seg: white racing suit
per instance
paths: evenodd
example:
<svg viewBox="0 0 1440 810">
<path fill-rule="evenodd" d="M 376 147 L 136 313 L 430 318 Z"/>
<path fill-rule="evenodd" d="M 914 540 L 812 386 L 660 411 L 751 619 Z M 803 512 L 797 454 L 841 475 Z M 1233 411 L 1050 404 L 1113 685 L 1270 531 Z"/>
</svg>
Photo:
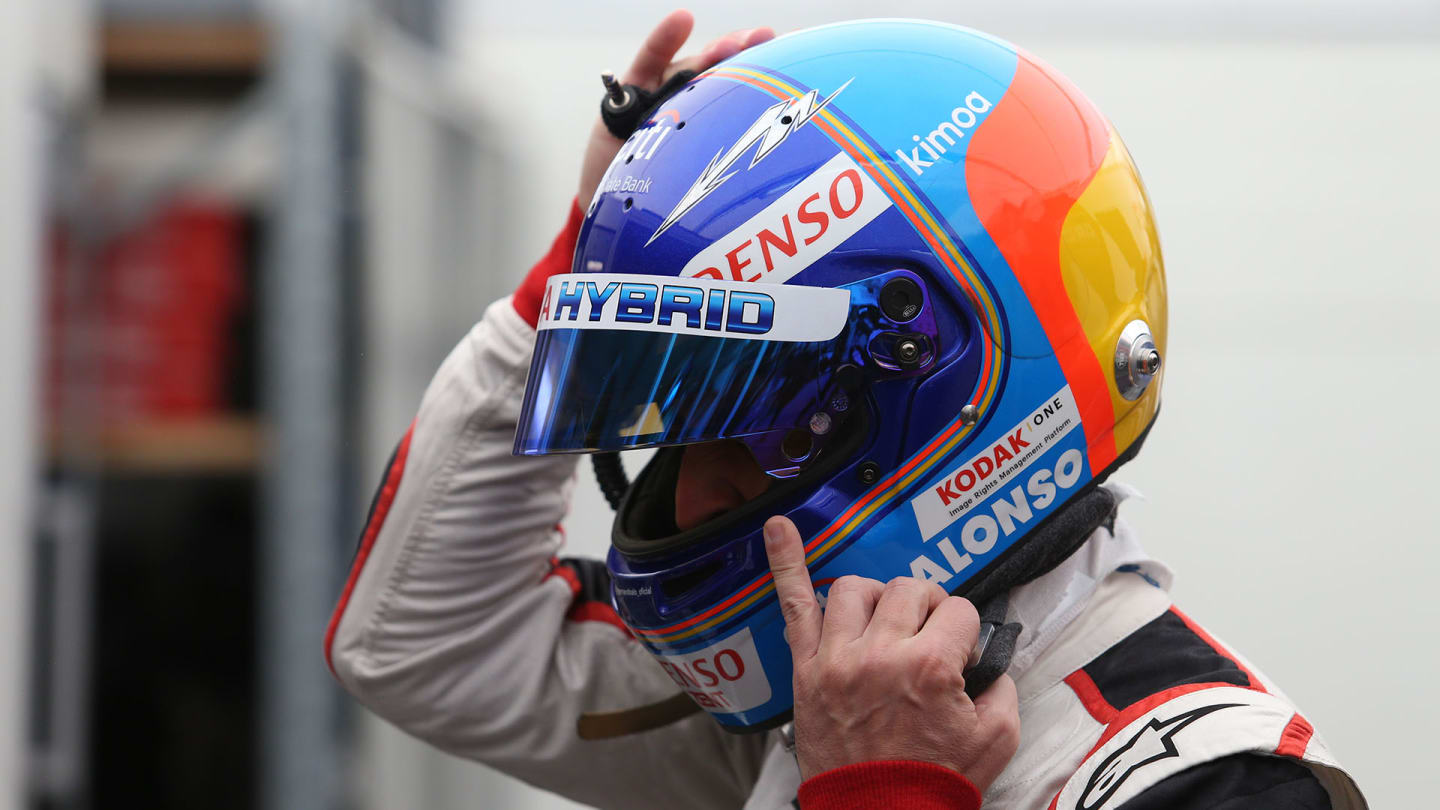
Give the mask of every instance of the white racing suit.
<svg viewBox="0 0 1440 810">
<path fill-rule="evenodd" d="M 744 735 L 728 733 L 702 712 L 656 730 L 601 740 L 581 740 L 576 731 L 579 715 L 647 706 L 676 695 L 677 687 L 610 609 L 604 567 L 596 561 L 557 561 L 577 456 L 516 457 L 510 453 L 535 334 L 506 299 L 496 303 L 442 365 L 385 475 L 324 645 L 328 663 L 344 688 L 375 713 L 442 750 L 493 766 L 536 786 L 603 808 L 739 808 L 771 810 L 793 806 L 801 777 L 778 732 Z M 1022 731 L 1018 753 L 984 795 L 986 808 L 1210 807 L 1235 799 L 1228 807 L 1365 807 L 1364 800 L 1304 718 L 1269 681 L 1172 607 L 1167 591 L 1170 572 L 1146 556 L 1123 519 L 1101 528 L 1061 566 L 1012 592 L 1009 619 L 1025 626 L 1009 671 L 1017 683 Z"/>
</svg>

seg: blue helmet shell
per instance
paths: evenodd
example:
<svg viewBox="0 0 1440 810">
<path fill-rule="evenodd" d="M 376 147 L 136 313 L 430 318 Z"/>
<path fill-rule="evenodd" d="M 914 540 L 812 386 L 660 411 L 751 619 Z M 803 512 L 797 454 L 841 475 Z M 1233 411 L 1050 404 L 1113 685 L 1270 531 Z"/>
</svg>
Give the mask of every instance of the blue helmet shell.
<svg viewBox="0 0 1440 810">
<path fill-rule="evenodd" d="M 1088 102 L 1049 68 L 1000 40 L 964 28 L 920 21 L 886 20 L 839 24 L 799 32 L 753 48 L 699 76 L 663 103 L 624 145 L 589 203 L 572 276 L 619 273 L 615 296 L 629 295 L 652 329 L 668 287 L 695 288 L 703 305 L 709 295 L 778 285 L 846 290 L 851 305 L 848 326 L 830 342 L 780 344 L 700 334 L 716 309 L 694 309 L 696 336 L 585 330 L 548 297 L 528 390 L 516 452 L 618 449 L 736 437 L 772 455 L 782 437 L 797 429 L 815 432 L 817 453 L 788 469 L 766 467 L 788 479 L 767 502 L 687 541 L 646 551 L 613 547 L 608 559 L 615 609 L 678 685 L 727 728 L 752 731 L 785 721 L 792 706 L 790 658 L 760 531 L 770 514 L 787 514 L 807 540 L 807 560 L 819 594 L 838 576 L 920 576 L 959 593 L 1043 521 L 1117 463 L 1140 431 L 1124 428 L 1127 417 L 1148 425 L 1158 404 L 1159 380 L 1135 408 L 1123 403 L 1106 366 L 1119 325 L 1142 317 L 1163 344 L 1163 279 L 1157 248 L 1122 267 L 1066 269 L 1066 255 L 1090 256 L 1061 233 L 1082 196 L 1120 193 L 1091 189 L 1124 148 Z M 986 132 L 1029 126 L 1074 149 L 1078 158 L 1046 166 L 1043 158 L 1018 157 Z M 1073 273 L 1144 278 L 1136 297 L 1105 292 L 1091 309 L 1071 304 Z M 636 427 L 647 415 L 597 418 L 594 411 L 649 385 L 640 398 L 659 414 L 654 432 Z M 889 317 L 881 297 L 897 277 L 916 281 L 924 300 L 900 319 Z M 1011 266 L 1028 248 L 1053 236 L 1059 248 L 1054 281 L 1045 265 Z M 844 365 L 865 370 L 865 386 L 852 396 L 840 379 Z M 791 300 L 779 295 L 770 319 L 803 318 Z M 924 356 L 904 364 L 895 355 L 907 335 Z M 849 434 L 823 442 L 830 418 L 850 424 Z M 1082 111 L 1048 120 L 1057 98 Z M 660 292 L 647 296 L 631 276 L 651 276 Z M 1153 233 L 1146 204 L 1131 231 Z M 986 177 L 1028 177 L 1013 187 Z"/>
</svg>

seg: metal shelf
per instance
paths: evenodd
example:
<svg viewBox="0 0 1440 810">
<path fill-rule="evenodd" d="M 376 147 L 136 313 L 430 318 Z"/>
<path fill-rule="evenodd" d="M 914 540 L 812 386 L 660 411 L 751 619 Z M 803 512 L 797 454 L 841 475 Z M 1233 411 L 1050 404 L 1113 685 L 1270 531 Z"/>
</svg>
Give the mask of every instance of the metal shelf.
<svg viewBox="0 0 1440 810">
<path fill-rule="evenodd" d="M 263 67 L 268 49 L 267 29 L 255 21 L 113 22 L 103 25 L 100 40 L 100 57 L 104 70 L 134 73 L 192 74 L 217 72 L 258 74 Z"/>
<path fill-rule="evenodd" d="M 242 415 L 223 415 L 203 418 L 144 422 L 103 429 L 87 447 L 88 458 L 110 474 L 177 474 L 254 473 L 258 471 L 263 451 L 263 429 L 258 419 Z M 53 434 L 49 439 L 50 457 L 53 462 L 61 463 L 72 460 L 63 437 Z"/>
</svg>

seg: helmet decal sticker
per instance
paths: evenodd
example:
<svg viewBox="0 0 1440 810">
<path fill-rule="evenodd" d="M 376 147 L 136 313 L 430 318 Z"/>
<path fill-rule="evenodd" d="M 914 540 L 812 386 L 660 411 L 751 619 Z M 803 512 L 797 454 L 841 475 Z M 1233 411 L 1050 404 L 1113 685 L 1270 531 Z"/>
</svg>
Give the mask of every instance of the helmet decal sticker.
<svg viewBox="0 0 1440 810">
<path fill-rule="evenodd" d="M 542 302 L 537 330 L 587 329 L 673 333 L 737 339 L 788 342 L 817 342 L 834 340 L 846 326 L 850 315 L 850 292 L 842 289 L 763 284 L 699 278 L 682 283 L 663 283 L 654 275 L 610 273 L 557 274 L 549 279 Z"/>
<path fill-rule="evenodd" d="M 849 238 L 893 205 L 871 177 L 842 151 L 746 222 L 698 253 L 686 265 L 679 275 L 776 283 L 786 282 Z"/>
<path fill-rule="evenodd" d="M 815 90 L 785 99 L 767 108 L 743 135 L 727 150 L 718 152 L 669 214 L 664 219 L 646 244 L 650 244 L 697 204 L 708 196 L 740 170 L 731 170 L 752 146 L 758 144 L 748 167 L 752 168 L 833 101 L 852 82 L 853 78 L 846 81 L 822 101 L 817 102 L 819 92 Z"/>
<path fill-rule="evenodd" d="M 996 490 L 1021 473 L 1080 423 L 1071 390 L 1067 385 L 1022 421 L 1002 433 L 999 439 L 962 464 L 941 476 L 938 483 L 910 501 L 923 539 L 928 541 L 970 512 Z M 1019 497 L 1012 497 L 1013 511 L 999 517 L 1007 535 L 1013 532 L 1015 520 L 1028 521 L 1030 510 Z M 1047 497 L 1037 490 L 1044 487 L 1043 469 L 1028 494 L 1037 498 L 1037 507 L 1044 508 L 1055 495 L 1052 488 Z M 1075 483 L 1072 478 L 1060 488 L 1067 489 Z M 964 533 L 974 534 L 967 522 Z"/>
<path fill-rule="evenodd" d="M 953 148 L 968 130 L 976 126 L 980 116 L 988 112 L 992 106 L 991 102 L 978 92 L 972 90 L 965 98 L 962 104 L 953 108 L 947 118 L 943 119 L 926 135 L 916 134 L 910 139 L 919 145 L 909 149 L 908 154 L 905 148 L 895 150 L 895 154 L 906 168 L 918 177 L 924 174 L 924 169 L 934 166 L 947 152 L 947 146 Z"/>
<path fill-rule="evenodd" d="M 622 145 L 603 175 L 586 207 L 587 214 L 593 214 L 596 206 L 605 194 L 624 193 L 633 195 L 649 193 L 654 183 L 654 177 L 642 177 L 634 173 L 646 167 L 669 135 L 679 129 L 680 117 L 677 110 L 670 108 L 658 112 L 638 127 Z"/>
<path fill-rule="evenodd" d="M 1035 519 L 1081 482 L 1085 460 L 1080 450 L 1073 446 L 1057 455 L 1046 453 L 1079 424 L 1078 413 L 1068 385 L 1026 418 L 960 466 L 948 472 L 910 503 L 923 541 L 927 542 L 959 523 L 958 541 L 952 541 L 953 532 L 933 543 L 950 570 L 923 552 L 910 563 L 910 575 L 943 584 L 968 568 L 975 558 L 991 553 L 998 542 L 1039 522 Z M 995 499 L 989 497 L 1018 477 L 1041 457 L 1050 460 L 1023 482 L 1018 482 Z"/>
<path fill-rule="evenodd" d="M 771 700 L 772 689 L 761 662 L 751 631 L 747 628 L 705 648 L 678 655 L 657 655 L 660 665 L 674 682 L 701 706 L 711 711 L 734 712 L 753 709 Z"/>
</svg>

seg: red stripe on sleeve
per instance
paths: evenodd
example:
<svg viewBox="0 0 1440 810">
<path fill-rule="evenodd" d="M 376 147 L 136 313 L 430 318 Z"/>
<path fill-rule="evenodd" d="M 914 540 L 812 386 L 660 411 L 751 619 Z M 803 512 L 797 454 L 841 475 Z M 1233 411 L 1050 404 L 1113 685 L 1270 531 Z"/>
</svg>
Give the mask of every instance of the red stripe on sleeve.
<svg viewBox="0 0 1440 810">
<path fill-rule="evenodd" d="M 1313 726 L 1300 715 L 1296 713 L 1282 732 L 1279 743 L 1274 751 L 1276 755 L 1302 759 L 1314 732 Z"/>
<path fill-rule="evenodd" d="M 573 602 L 566 614 L 566 620 L 578 622 L 599 622 L 614 626 L 633 638 L 633 634 L 609 603 L 586 598 L 582 593 L 583 589 L 579 576 L 571 565 L 562 562 L 557 558 L 551 558 L 551 569 L 543 579 L 559 578 L 566 582 L 571 591 Z"/>
<path fill-rule="evenodd" d="M 802 810 L 967 810 L 978 810 L 981 805 L 981 793 L 971 782 L 959 773 L 935 764 L 913 761 L 874 761 L 843 766 L 812 777 L 801 784 L 798 797 Z"/>
<path fill-rule="evenodd" d="M 1084 767 L 1084 762 L 1128 725 L 1157 707 L 1175 698 L 1198 691 L 1214 688 L 1237 688 L 1234 684 L 1226 682 L 1205 682 L 1177 686 L 1161 691 L 1133 704 L 1118 712 L 1102 732 L 1099 738 L 1082 759 L 1080 767 Z M 1055 810 L 1059 796 L 1058 792 L 1049 805 L 1049 810 Z"/>
<path fill-rule="evenodd" d="M 616 612 L 611 605 L 596 601 L 580 601 L 575 604 L 566 615 L 567 620 L 579 622 L 598 622 L 608 624 L 621 630 L 628 636 L 634 637 L 630 630 Z"/>
<path fill-rule="evenodd" d="M 1211 688 L 1237 688 L 1234 684 L 1226 682 L 1205 682 L 1207 683 L 1186 684 L 1161 691 L 1138 702 L 1118 713 L 1086 755 L 1087 758 L 1100 748 L 1128 725 L 1157 707 L 1171 700 L 1190 693 Z"/>
<path fill-rule="evenodd" d="M 551 568 L 542 581 L 554 578 L 559 578 L 565 581 L 571 589 L 572 598 L 580 596 L 582 587 L 578 575 L 571 567 L 563 563 L 557 558 L 551 557 Z"/>
<path fill-rule="evenodd" d="M 329 622 L 324 641 L 324 653 L 327 664 L 334 676 L 335 672 L 332 657 L 332 645 L 341 619 L 371 550 L 392 505 L 401 482 L 414 428 L 413 422 L 401 440 L 376 501 L 374 509 L 363 533 L 360 545 L 338 602 Z"/>
<path fill-rule="evenodd" d="M 1103 725 L 1108 725 L 1117 715 L 1117 709 L 1108 703 L 1101 693 L 1091 677 L 1081 668 L 1072 673 L 1064 679 L 1065 683 L 1071 687 L 1086 709 L 1094 719 Z"/>
</svg>

